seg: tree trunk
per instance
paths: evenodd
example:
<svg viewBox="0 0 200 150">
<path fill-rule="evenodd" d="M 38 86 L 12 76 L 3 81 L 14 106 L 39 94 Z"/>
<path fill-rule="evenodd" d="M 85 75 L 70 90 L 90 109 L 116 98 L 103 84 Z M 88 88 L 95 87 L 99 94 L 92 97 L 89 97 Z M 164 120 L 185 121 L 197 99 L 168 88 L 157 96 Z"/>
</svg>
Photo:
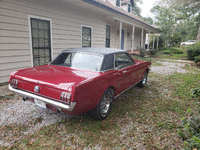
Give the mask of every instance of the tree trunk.
<svg viewBox="0 0 200 150">
<path fill-rule="evenodd" d="M 197 42 L 200 42 L 200 25 L 199 28 L 197 36 Z"/>
</svg>

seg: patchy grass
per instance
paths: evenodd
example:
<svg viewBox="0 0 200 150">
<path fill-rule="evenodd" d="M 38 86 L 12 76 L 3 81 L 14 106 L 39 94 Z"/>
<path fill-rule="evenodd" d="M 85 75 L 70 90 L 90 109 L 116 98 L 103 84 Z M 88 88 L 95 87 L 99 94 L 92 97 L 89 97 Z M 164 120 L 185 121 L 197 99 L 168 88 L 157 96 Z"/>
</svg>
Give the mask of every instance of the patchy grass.
<svg viewBox="0 0 200 150">
<path fill-rule="evenodd" d="M 147 57 L 142 57 L 138 55 L 134 54 L 136 55 L 130 55 L 134 58 L 132 59 L 137 59 L 147 61 L 152 61 L 152 59 Z"/>
<path fill-rule="evenodd" d="M 180 48 L 176 48 L 174 49 L 180 50 L 184 52 L 183 54 L 164 54 L 162 53 L 163 51 L 158 52 L 156 55 L 157 56 L 153 56 L 151 57 L 162 58 L 168 59 L 179 60 L 187 60 L 187 49 L 182 47 Z"/>
<path fill-rule="evenodd" d="M 61 121 L 40 129 L 35 133 L 31 135 L 27 135 L 22 138 L 15 141 L 11 147 L 0 147 L 6 149 L 78 149 L 89 148 L 122 149 L 180 149 L 184 147 L 184 142 L 178 136 L 177 129 L 181 128 L 181 123 L 180 118 L 187 116 L 186 112 L 189 107 L 193 113 L 199 109 L 198 99 L 191 96 L 191 90 L 199 87 L 200 83 L 200 71 L 195 73 L 176 74 L 168 76 L 164 76 L 156 74 L 150 73 L 148 83 L 145 88 L 138 88 L 134 87 L 123 94 L 114 101 L 111 113 L 108 118 L 102 121 L 93 120 L 91 117 L 85 114 L 68 119 L 64 119 Z M 9 126 L 0 129 L 1 134 L 2 133 L 14 132 L 15 127 Z M 37 124 L 41 122 L 43 118 L 39 118 L 31 123 L 33 124 Z M 158 66 L 161 64 L 157 62 L 153 62 L 153 65 Z M 26 126 L 25 128 L 20 128 L 19 130 L 26 130 Z M 2 138 L 9 138 L 6 134 Z M 17 133 L 22 133 L 18 131 L 18 127 L 17 126 Z M 10 139 L 14 139 L 11 135 Z M 190 67 L 186 65 L 187 68 Z"/>
</svg>

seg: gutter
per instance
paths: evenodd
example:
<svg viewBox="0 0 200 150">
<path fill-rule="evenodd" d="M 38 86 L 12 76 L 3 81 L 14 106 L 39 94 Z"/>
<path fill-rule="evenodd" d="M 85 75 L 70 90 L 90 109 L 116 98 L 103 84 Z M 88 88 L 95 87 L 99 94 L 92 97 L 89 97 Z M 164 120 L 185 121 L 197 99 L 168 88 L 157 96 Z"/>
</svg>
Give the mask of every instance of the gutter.
<svg viewBox="0 0 200 150">
<path fill-rule="evenodd" d="M 136 19 L 129 16 L 116 10 L 109 7 L 105 5 L 94 0 L 81 0 L 95 6 L 103 9 L 113 13 L 122 15 L 127 17 L 131 19 L 139 22 L 148 26 L 157 30 L 158 31 L 160 30 L 148 24 Z"/>
</svg>

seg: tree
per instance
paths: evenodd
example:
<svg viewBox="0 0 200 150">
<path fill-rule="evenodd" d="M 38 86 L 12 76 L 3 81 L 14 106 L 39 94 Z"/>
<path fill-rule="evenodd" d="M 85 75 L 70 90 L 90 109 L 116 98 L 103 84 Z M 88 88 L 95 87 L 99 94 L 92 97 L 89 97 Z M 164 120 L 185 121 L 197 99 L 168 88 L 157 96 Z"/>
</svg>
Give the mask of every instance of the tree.
<svg viewBox="0 0 200 150">
<path fill-rule="evenodd" d="M 154 22 L 152 18 L 150 17 L 143 17 L 144 22 L 149 23 L 147 24 L 153 25 Z"/>
<path fill-rule="evenodd" d="M 161 32 L 161 34 L 166 42 L 165 46 L 173 46 L 174 44 L 179 45 L 181 41 L 196 39 L 199 28 L 200 20 L 200 13 L 199 15 L 200 9 L 200 4 L 199 0 L 160 0 L 151 10 L 152 13 L 156 14 L 155 21 L 156 25 L 160 28 Z M 200 30 L 199 32 L 200 35 Z"/>
<path fill-rule="evenodd" d="M 193 31 L 193 36 L 195 33 L 197 41 L 199 41 L 200 43 L 200 1 L 198 0 L 164 0 L 162 1 L 167 1 L 171 6 L 180 11 L 180 14 L 179 19 L 182 20 L 193 18 L 195 19 L 193 20 L 196 25 L 197 26 L 194 26 L 195 29 Z"/>
<path fill-rule="evenodd" d="M 155 20 L 155 24 L 157 25 L 161 32 L 161 34 L 163 38 L 165 41 L 165 46 L 169 46 L 173 43 L 172 38 L 175 31 L 176 26 L 175 25 L 176 21 L 175 17 L 176 15 L 175 11 L 171 8 L 167 6 L 157 4 L 157 5 L 154 6 L 151 10 L 152 13 L 156 14 Z"/>
<path fill-rule="evenodd" d="M 143 3 L 142 0 L 134 0 L 134 1 L 133 5 L 134 3 L 132 10 L 133 14 L 141 18 L 142 17 L 141 14 L 141 8 L 136 4 L 138 3 L 142 4 Z"/>
</svg>

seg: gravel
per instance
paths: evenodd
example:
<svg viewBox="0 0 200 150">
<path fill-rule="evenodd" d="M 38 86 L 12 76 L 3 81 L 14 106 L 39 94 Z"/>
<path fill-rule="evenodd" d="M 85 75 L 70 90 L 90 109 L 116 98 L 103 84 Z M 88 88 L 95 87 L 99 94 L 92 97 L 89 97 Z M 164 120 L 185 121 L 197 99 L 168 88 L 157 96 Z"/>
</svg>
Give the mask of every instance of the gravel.
<svg viewBox="0 0 200 150">
<path fill-rule="evenodd" d="M 60 113 L 55 112 L 47 109 L 44 109 L 40 107 L 34 105 L 34 103 L 27 101 L 24 102 L 23 100 L 10 100 L 5 103 L 1 105 L 0 114 L 0 125 L 7 125 L 16 124 L 25 125 L 29 123 L 29 122 L 33 122 L 37 119 L 40 118 L 42 119 L 41 123 L 37 123 L 36 125 L 31 128 L 28 129 L 24 134 L 34 133 L 36 130 L 44 126 L 47 126 L 54 123 L 58 121 L 60 121 L 64 118 L 69 118 L 70 116 L 66 114 Z"/>
<path fill-rule="evenodd" d="M 169 62 L 163 62 L 157 61 L 157 62 L 162 64 L 162 66 L 153 66 L 151 67 L 151 71 L 157 74 L 168 75 L 170 75 L 176 73 L 187 73 L 189 72 L 182 68 L 185 66 L 185 63 L 181 63 Z"/>
</svg>

